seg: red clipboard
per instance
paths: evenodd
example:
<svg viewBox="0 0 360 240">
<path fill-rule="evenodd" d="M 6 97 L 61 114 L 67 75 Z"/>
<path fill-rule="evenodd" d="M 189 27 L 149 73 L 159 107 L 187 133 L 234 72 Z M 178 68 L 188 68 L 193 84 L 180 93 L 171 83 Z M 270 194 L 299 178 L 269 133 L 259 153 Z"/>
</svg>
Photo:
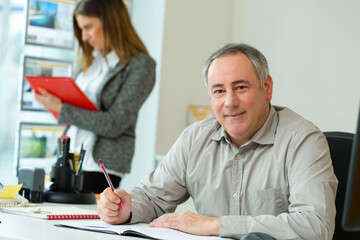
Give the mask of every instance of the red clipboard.
<svg viewBox="0 0 360 240">
<path fill-rule="evenodd" d="M 39 93 L 39 89 L 41 88 L 46 90 L 50 93 L 60 98 L 64 102 L 66 102 L 77 107 L 83 108 L 89 110 L 98 111 L 98 109 L 87 97 L 77 85 L 73 79 L 69 77 L 49 77 L 29 76 L 25 76 L 25 80 L 29 83 L 32 89 L 37 93 Z M 58 113 L 48 110 L 53 114 L 56 119 L 58 119 Z"/>
</svg>

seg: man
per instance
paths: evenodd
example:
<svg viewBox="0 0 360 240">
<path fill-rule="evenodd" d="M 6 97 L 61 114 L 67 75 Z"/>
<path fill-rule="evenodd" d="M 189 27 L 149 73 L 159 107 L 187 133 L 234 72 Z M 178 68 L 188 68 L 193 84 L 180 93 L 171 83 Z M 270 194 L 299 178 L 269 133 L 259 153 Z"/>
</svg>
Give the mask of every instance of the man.
<svg viewBox="0 0 360 240">
<path fill-rule="evenodd" d="M 149 226 L 171 228 L 198 235 L 218 235 L 224 237 L 241 238 L 248 233 L 259 232 L 258 239 L 332 239 L 335 220 L 335 199 L 337 184 L 326 139 L 318 128 L 289 109 L 271 105 L 273 82 L 269 73 L 266 59 L 257 49 L 245 44 L 228 44 L 214 53 L 207 62 L 204 68 L 204 78 L 208 89 L 215 118 L 195 123 L 185 129 L 158 168 L 143 180 L 141 188 L 134 188 L 129 194 L 122 190 L 112 191 L 108 188 L 102 193 L 98 206 L 98 212 L 102 220 L 113 224 L 143 222 L 151 222 Z M 177 205 L 187 200 L 191 196 L 199 214 L 189 212 L 173 213 Z M 121 201 L 123 208 L 119 209 L 117 204 Z"/>
</svg>

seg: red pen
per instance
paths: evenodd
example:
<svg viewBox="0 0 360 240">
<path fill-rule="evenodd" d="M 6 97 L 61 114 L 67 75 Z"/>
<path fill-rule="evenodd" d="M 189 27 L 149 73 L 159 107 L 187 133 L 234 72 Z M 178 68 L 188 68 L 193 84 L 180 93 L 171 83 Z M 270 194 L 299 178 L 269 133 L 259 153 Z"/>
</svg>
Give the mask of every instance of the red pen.
<svg viewBox="0 0 360 240">
<path fill-rule="evenodd" d="M 110 178 L 109 177 L 106 171 L 102 161 L 100 158 L 98 161 L 104 174 L 107 181 L 109 185 L 112 190 L 113 192 L 114 190 L 114 188 Z M 121 210 L 122 208 L 121 202 L 120 201 L 118 205 L 120 208 Z"/>
</svg>

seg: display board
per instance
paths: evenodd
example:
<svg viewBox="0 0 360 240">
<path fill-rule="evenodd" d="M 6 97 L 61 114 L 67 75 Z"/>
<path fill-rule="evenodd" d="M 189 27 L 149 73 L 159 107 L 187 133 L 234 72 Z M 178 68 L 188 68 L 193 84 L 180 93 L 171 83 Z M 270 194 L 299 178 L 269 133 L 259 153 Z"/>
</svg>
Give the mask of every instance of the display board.
<svg viewBox="0 0 360 240">
<path fill-rule="evenodd" d="M 63 133 L 66 127 L 61 125 L 42 123 L 19 122 L 17 127 L 18 133 L 16 140 L 16 172 L 18 173 L 19 168 L 24 167 L 32 167 L 43 168 L 46 173 L 50 173 L 51 167 L 57 160 L 58 139 Z"/>
<path fill-rule="evenodd" d="M 73 18 L 72 14 L 75 8 L 75 2 L 70 0 L 28 0 L 27 5 L 26 30 L 25 37 L 25 44 L 31 44 L 40 45 L 70 49 L 74 48 Z"/>
<path fill-rule="evenodd" d="M 21 110 L 30 111 L 46 111 L 35 99 L 30 86 L 28 82 L 24 80 L 24 76 L 33 76 L 56 77 L 71 77 L 72 75 L 73 67 L 72 63 L 68 61 L 56 60 L 49 59 L 24 56 L 23 59 L 23 72 L 21 82 L 20 106 Z"/>
</svg>

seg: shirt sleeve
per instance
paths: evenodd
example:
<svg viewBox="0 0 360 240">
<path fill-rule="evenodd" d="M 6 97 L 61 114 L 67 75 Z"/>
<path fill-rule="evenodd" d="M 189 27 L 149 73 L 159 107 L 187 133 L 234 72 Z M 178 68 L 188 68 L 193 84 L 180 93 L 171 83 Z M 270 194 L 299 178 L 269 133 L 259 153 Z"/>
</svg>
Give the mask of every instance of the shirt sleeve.
<svg viewBox="0 0 360 240">
<path fill-rule="evenodd" d="M 132 197 L 132 216 L 131 223 L 142 222 L 148 223 L 149 222 L 165 213 L 174 212 L 177 206 L 185 201 L 190 197 L 186 185 L 186 167 L 187 163 L 186 148 L 186 136 L 189 129 L 185 129 L 163 160 L 157 169 L 142 180 L 142 186 L 129 191 Z"/>
<path fill-rule="evenodd" d="M 319 131 L 313 131 L 304 134 L 293 140 L 289 154 L 289 159 L 286 166 L 290 192 L 289 197 L 290 204 L 286 213 L 282 213 L 276 216 L 269 215 L 247 216 L 222 216 L 220 220 L 220 236 L 225 237 L 229 237 L 240 238 L 247 233 L 252 232 L 264 232 L 278 239 L 332 239 L 335 226 L 335 198 L 337 186 L 337 180 L 334 174 L 328 146 L 325 136 Z"/>
</svg>

